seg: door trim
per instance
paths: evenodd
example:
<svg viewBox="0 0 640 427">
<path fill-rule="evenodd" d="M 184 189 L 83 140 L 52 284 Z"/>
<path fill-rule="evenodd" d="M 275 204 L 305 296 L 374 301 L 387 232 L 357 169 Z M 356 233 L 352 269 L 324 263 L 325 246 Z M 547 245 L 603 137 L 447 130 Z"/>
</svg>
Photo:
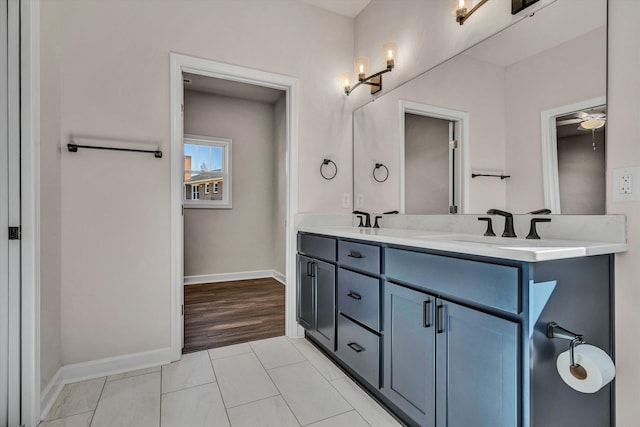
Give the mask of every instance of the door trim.
<svg viewBox="0 0 640 427">
<path fill-rule="evenodd" d="M 171 138 L 171 289 L 171 349 L 173 360 L 180 360 L 184 329 L 182 313 L 184 272 L 183 268 L 184 250 L 183 246 L 182 185 L 183 164 L 182 157 L 183 122 L 182 112 L 183 92 L 183 82 L 182 71 L 222 79 L 229 80 L 282 90 L 286 93 L 287 140 L 286 161 L 287 187 L 286 228 L 286 277 L 285 332 L 287 336 L 297 336 L 297 328 L 295 312 L 296 300 L 295 278 L 296 268 L 295 256 L 296 240 L 294 225 L 294 217 L 298 209 L 298 78 L 267 72 L 171 52 L 170 57 L 170 116 Z"/>
<path fill-rule="evenodd" d="M 572 104 L 558 107 L 541 112 L 541 141 L 542 157 L 543 175 L 544 207 L 551 210 L 553 214 L 561 214 L 559 187 L 557 147 L 557 132 L 555 122 L 557 117 L 592 107 L 606 104 L 606 96 L 602 96 L 586 100 Z"/>
<path fill-rule="evenodd" d="M 457 202 L 461 207 L 459 213 L 464 214 L 468 214 L 469 204 L 469 188 L 470 184 L 469 153 L 468 147 L 470 142 L 469 123 L 469 113 L 461 111 L 405 100 L 400 100 L 399 107 L 399 128 L 400 138 L 399 142 L 400 150 L 399 157 L 400 207 L 400 213 L 405 213 L 405 151 L 404 147 L 405 135 L 405 113 L 413 114 L 452 121 L 457 124 L 457 132 L 458 149 L 460 153 L 460 164 L 459 173 L 455 177 L 460 183 L 460 189 L 455 193 L 459 194 Z"/>
<path fill-rule="evenodd" d="M 27 426 L 36 426 L 40 421 L 40 242 L 40 63 L 40 13 L 39 2 L 20 0 L 20 33 L 21 123 L 21 223 L 22 229 L 21 252 L 21 371 L 21 412 L 22 422 Z"/>
</svg>

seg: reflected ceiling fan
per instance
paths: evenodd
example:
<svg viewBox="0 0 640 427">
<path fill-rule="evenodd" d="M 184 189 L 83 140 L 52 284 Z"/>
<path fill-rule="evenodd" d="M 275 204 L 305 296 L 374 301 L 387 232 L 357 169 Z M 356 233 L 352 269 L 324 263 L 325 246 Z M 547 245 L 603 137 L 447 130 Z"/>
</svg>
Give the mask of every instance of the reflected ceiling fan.
<svg viewBox="0 0 640 427">
<path fill-rule="evenodd" d="M 599 129 L 606 125 L 606 113 L 604 107 L 598 107 L 585 111 L 580 111 L 558 118 L 556 124 L 560 126 L 575 124 L 579 124 L 577 129 L 585 131 Z"/>
<path fill-rule="evenodd" d="M 563 126 L 575 124 L 578 124 L 577 130 L 584 131 L 591 131 L 592 135 L 592 145 L 594 152 L 596 149 L 595 132 L 605 126 L 606 122 L 606 106 L 601 106 L 582 111 L 578 111 L 561 117 L 557 117 L 556 122 L 556 126 Z"/>
</svg>

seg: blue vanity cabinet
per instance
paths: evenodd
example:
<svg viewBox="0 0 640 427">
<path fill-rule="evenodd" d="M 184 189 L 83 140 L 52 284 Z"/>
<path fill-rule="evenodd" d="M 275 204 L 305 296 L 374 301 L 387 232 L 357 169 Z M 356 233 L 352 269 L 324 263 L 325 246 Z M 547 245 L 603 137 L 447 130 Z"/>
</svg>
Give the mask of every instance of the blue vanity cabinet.
<svg viewBox="0 0 640 427">
<path fill-rule="evenodd" d="M 519 391 L 518 372 L 518 344 L 519 324 L 406 287 L 386 282 L 385 287 L 384 362 L 384 383 L 383 392 L 387 398 L 421 426 L 463 427 L 478 426 L 513 427 L 519 425 L 518 402 Z"/>
<path fill-rule="evenodd" d="M 384 379 L 383 392 L 387 398 L 422 426 L 431 427 L 435 426 L 436 360 L 436 330 L 434 322 L 435 298 L 425 293 L 387 282 L 385 286 L 384 301 Z"/>
<path fill-rule="evenodd" d="M 297 322 L 306 329 L 311 329 L 315 327 L 315 318 L 314 314 L 315 300 L 315 289 L 313 271 L 313 259 L 302 255 L 298 254 L 297 261 Z"/>
<path fill-rule="evenodd" d="M 331 352 L 335 351 L 336 311 L 336 239 L 314 235 L 298 234 L 297 283 L 297 321 L 315 341 Z"/>
<path fill-rule="evenodd" d="M 521 425 L 519 407 L 520 396 L 519 369 L 519 323 L 514 322 L 438 298 L 436 302 L 436 319 L 435 323 L 436 337 L 436 426 L 441 427 L 471 427 L 475 426 L 512 427 Z"/>
</svg>

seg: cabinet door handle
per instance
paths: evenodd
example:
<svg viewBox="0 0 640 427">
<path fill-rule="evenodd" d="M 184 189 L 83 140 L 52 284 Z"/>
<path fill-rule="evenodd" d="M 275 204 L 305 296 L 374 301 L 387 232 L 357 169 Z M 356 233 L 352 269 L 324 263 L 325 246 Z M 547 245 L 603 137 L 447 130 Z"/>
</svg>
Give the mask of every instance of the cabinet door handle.
<svg viewBox="0 0 640 427">
<path fill-rule="evenodd" d="M 352 291 L 348 291 L 350 292 L 346 295 L 349 297 L 356 300 L 360 300 L 363 298 L 359 294 Z"/>
<path fill-rule="evenodd" d="M 430 306 L 431 300 L 425 300 L 423 304 L 423 324 L 424 328 L 427 328 L 431 326 L 431 321 Z"/>
<path fill-rule="evenodd" d="M 443 306 L 444 305 L 441 304 L 437 305 L 437 316 L 436 323 L 437 333 L 443 333 L 444 331 L 444 327 L 443 325 L 444 321 Z"/>
<path fill-rule="evenodd" d="M 313 269 L 314 263 L 315 262 L 307 262 L 307 276 L 312 277 L 314 277 Z"/>
<path fill-rule="evenodd" d="M 352 342 L 347 344 L 351 349 L 358 353 L 364 351 L 365 349 L 361 346 L 354 342 Z"/>
<path fill-rule="evenodd" d="M 350 250 L 348 255 L 346 256 L 353 258 L 363 258 L 362 254 L 360 252 L 352 250 Z"/>
</svg>

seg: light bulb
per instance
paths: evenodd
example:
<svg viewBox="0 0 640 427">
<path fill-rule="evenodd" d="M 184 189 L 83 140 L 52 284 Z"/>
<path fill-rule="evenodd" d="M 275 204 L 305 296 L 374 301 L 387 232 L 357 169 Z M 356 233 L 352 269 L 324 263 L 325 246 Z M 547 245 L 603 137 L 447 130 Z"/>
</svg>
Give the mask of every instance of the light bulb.
<svg viewBox="0 0 640 427">
<path fill-rule="evenodd" d="M 385 66 L 390 70 L 394 67 L 397 54 L 397 48 L 395 43 L 391 42 L 383 43 L 382 50 L 383 48 L 383 55 L 385 62 Z"/>
<path fill-rule="evenodd" d="M 369 70 L 369 62 L 368 58 L 364 57 L 358 57 L 355 59 L 354 66 L 355 72 L 358 76 L 358 80 L 361 81 L 365 80 Z"/>
</svg>

